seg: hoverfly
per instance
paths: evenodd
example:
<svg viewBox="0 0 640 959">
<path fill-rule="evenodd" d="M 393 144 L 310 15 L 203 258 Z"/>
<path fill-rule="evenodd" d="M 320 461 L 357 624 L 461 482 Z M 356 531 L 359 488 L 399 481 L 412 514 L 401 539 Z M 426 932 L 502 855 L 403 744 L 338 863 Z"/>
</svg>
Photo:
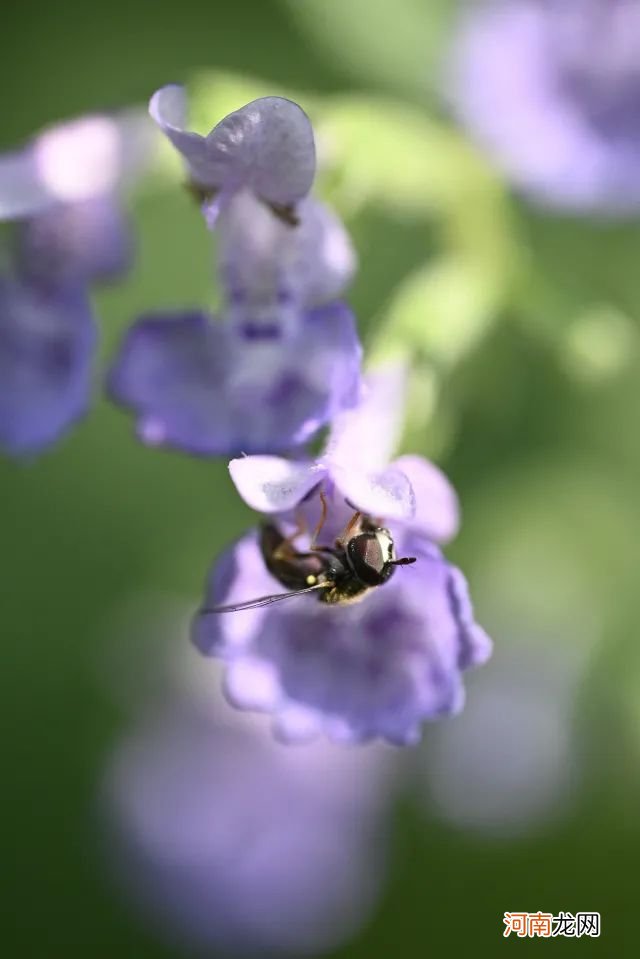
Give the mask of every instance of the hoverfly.
<svg viewBox="0 0 640 959">
<path fill-rule="evenodd" d="M 303 530 L 298 530 L 291 537 L 285 537 L 275 524 L 268 523 L 261 526 L 260 547 L 267 569 L 289 591 L 234 604 L 201 609 L 200 615 L 231 612 L 264 606 L 306 593 L 317 592 L 319 601 L 328 604 L 345 604 L 363 597 L 367 591 L 388 581 L 397 566 L 410 565 L 416 561 L 415 557 L 396 558 L 393 539 L 388 529 L 375 523 L 370 517 L 357 512 L 333 547 L 315 546 L 315 540 L 326 514 L 326 505 L 323 498 L 323 519 L 316 530 L 308 550 L 302 552 L 294 547 L 293 540 Z"/>
</svg>

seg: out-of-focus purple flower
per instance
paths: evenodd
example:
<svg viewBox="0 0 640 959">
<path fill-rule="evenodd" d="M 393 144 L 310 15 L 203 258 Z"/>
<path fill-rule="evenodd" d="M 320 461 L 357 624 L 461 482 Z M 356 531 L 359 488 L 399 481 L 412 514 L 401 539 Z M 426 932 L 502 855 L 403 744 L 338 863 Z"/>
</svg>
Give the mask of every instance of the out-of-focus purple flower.
<svg viewBox="0 0 640 959">
<path fill-rule="evenodd" d="M 585 650 L 567 647 L 566 636 L 540 637 L 522 641 L 521 634 L 511 647 L 502 647 L 486 670 L 474 678 L 473 693 L 464 715 L 455 723 L 436 730 L 418 770 L 427 809 L 461 829 L 496 836 L 523 835 L 553 819 L 566 808 L 580 777 L 582 759 L 579 738 L 573 728 L 576 696 L 585 666 Z M 522 624 L 513 625 L 512 632 L 522 634 Z"/>
<path fill-rule="evenodd" d="M 15 455 L 34 453 L 55 440 L 85 410 L 90 396 L 92 356 L 96 336 L 86 288 L 92 281 L 116 277 L 128 267 L 132 247 L 131 236 L 116 190 L 138 173 L 149 157 L 153 127 L 146 116 L 131 110 L 115 117 L 91 116 L 64 123 L 44 131 L 22 150 L 0 156 L 0 220 L 13 221 L 13 231 L 7 251 L 9 274 L 0 279 L 0 447 Z"/>
<path fill-rule="evenodd" d="M 351 310 L 335 299 L 353 273 L 355 258 L 346 233 L 336 216 L 310 197 L 299 204 L 299 225 L 292 227 L 281 222 L 246 190 L 233 197 L 221 216 L 220 273 L 226 299 L 219 320 L 197 311 L 144 317 L 133 325 L 122 346 L 110 374 L 109 387 L 112 398 L 136 412 L 139 436 L 145 443 L 169 445 L 200 455 L 227 455 L 240 452 L 285 451 L 299 446 L 344 408 L 356 404 L 359 395 L 361 350 Z"/>
<path fill-rule="evenodd" d="M 454 104 L 462 121 L 517 184 L 541 202 L 562 208 L 615 214 L 636 213 L 640 206 L 640 5 L 634 0 L 488 0 L 471 7 L 461 23 L 449 76 Z"/>
<path fill-rule="evenodd" d="M 13 455 L 33 453 L 56 440 L 68 426 L 85 412 L 90 399 L 92 363 L 96 334 L 90 303 L 84 291 L 78 288 L 47 288 L 20 281 L 0 278 L 0 447 Z"/>
<path fill-rule="evenodd" d="M 276 744 L 259 725 L 223 706 L 182 698 L 152 713 L 136 726 L 112 756 L 105 778 L 103 799 L 109 822 L 109 850 L 116 878 L 159 933 L 205 954 L 314 955 L 339 945 L 363 923 L 381 885 L 384 844 L 380 820 L 384 761 L 377 749 L 354 752 L 323 744 L 292 751 Z"/>
<path fill-rule="evenodd" d="M 177 85 L 169 85 L 157 90 L 150 102 L 150 114 L 185 160 L 191 183 L 205 198 L 204 212 L 211 227 L 226 202 L 240 189 L 247 188 L 257 197 L 285 217 L 294 215 L 295 205 L 307 195 L 311 188 L 315 173 L 315 148 L 312 127 L 306 114 L 296 103 L 284 98 L 271 96 L 255 100 L 222 119 L 206 137 L 186 129 L 187 103 L 184 89 Z"/>
<path fill-rule="evenodd" d="M 133 240 L 125 213 L 113 196 L 100 196 L 68 204 L 60 205 L 20 222 L 16 229 L 16 249 L 17 269 L 23 275 L 35 281 L 78 282 L 106 281 L 121 276 L 129 267 L 132 256 Z"/>
<path fill-rule="evenodd" d="M 272 456 L 246 457 L 230 463 L 231 476 L 245 501 L 258 511 L 277 515 L 282 525 L 302 520 L 310 531 L 319 514 L 321 490 L 328 508 L 319 543 L 330 546 L 357 509 L 390 529 L 398 555 L 415 556 L 417 561 L 348 605 L 319 603 L 317 595 L 294 597 L 276 605 L 224 614 L 198 615 L 194 621 L 193 640 L 204 654 L 220 656 L 226 663 L 226 694 L 235 706 L 273 713 L 276 733 L 287 741 L 309 738 L 322 731 L 334 741 L 360 742 L 379 737 L 400 745 L 417 741 L 422 721 L 457 712 L 463 705 L 462 671 L 486 661 L 492 646 L 484 631 L 474 622 L 464 576 L 444 559 L 432 539 L 448 540 L 457 527 L 457 499 L 442 472 L 416 455 L 404 457 L 383 468 L 397 426 L 402 372 L 372 377 L 363 406 L 338 418 L 324 456 L 315 462 L 291 462 Z M 256 533 L 250 533 L 233 546 L 211 569 L 204 607 L 237 603 L 285 590 L 267 570 Z M 308 548 L 309 535 L 296 539 L 297 548 Z"/>
<path fill-rule="evenodd" d="M 74 203 L 113 193 L 127 180 L 136 176 L 147 161 L 151 144 L 152 127 L 139 111 L 134 109 L 114 116 L 100 115 L 82 117 L 47 128 L 21 150 L 0 155 L 0 220 L 13 220 L 34 216 L 58 204 Z"/>
<path fill-rule="evenodd" d="M 129 265 L 132 245 L 130 231 L 118 195 L 119 188 L 138 174 L 150 154 L 152 126 L 138 111 L 129 111 L 116 116 L 87 116 L 47 129 L 21 150 L 0 156 L 0 220 L 19 221 L 15 239 L 17 269 L 31 278 L 48 282 L 90 281 L 110 278 L 123 272 Z"/>
</svg>

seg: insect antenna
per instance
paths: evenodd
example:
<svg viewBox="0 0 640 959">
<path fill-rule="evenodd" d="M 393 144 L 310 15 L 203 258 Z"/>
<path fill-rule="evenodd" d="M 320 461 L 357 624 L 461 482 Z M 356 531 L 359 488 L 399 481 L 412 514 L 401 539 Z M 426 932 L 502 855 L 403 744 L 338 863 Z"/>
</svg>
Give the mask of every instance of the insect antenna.
<svg viewBox="0 0 640 959">
<path fill-rule="evenodd" d="M 197 614 L 199 616 L 224 613 L 257 608 L 265 606 L 304 594 L 334 586 L 334 582 L 328 581 L 293 591 L 261 597 L 241 603 L 204 608 L 199 610 Z"/>
<path fill-rule="evenodd" d="M 403 557 L 398 559 L 389 561 L 389 565 L 393 565 L 402 566 L 410 565 L 416 562 L 417 557 Z"/>
</svg>

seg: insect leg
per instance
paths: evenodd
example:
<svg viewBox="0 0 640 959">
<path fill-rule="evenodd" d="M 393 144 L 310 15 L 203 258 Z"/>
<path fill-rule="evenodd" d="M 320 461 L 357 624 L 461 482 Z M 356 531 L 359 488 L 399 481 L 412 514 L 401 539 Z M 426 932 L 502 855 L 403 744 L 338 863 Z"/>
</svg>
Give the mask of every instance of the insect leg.
<svg viewBox="0 0 640 959">
<path fill-rule="evenodd" d="M 343 546 L 351 537 L 352 533 L 359 523 L 362 517 L 362 513 L 360 511 L 356 511 L 336 541 L 336 546 Z"/>
<path fill-rule="evenodd" d="M 321 514 L 312 535 L 309 550 L 317 550 L 327 548 L 325 547 L 319 547 L 317 544 L 318 537 L 327 519 L 328 507 L 326 497 L 322 488 L 319 493 L 319 497 L 321 502 Z"/>
<path fill-rule="evenodd" d="M 308 531 L 307 523 L 304 514 L 298 509 L 295 515 L 296 523 L 296 527 L 294 531 L 286 537 L 281 542 L 274 551 L 273 556 L 275 560 L 289 558 L 294 551 L 292 547 L 295 540 Z"/>
</svg>

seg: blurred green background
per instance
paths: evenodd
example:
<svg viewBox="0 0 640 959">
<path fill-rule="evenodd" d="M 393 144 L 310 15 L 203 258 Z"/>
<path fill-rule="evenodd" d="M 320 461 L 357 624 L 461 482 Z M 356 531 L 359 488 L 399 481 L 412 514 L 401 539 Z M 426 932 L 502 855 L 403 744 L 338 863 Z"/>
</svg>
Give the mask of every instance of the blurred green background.
<svg viewBox="0 0 640 959">
<path fill-rule="evenodd" d="M 397 813 L 389 890 L 371 924 L 339 954 L 348 957 L 428 956 L 444 951 L 492 956 L 497 949 L 605 949 L 607 955 L 634 955 L 637 867 L 640 850 L 640 680 L 638 560 L 640 461 L 640 225 L 601 224 L 545 215 L 519 202 L 440 114 L 435 81 L 453 4 L 415 0 L 239 0 L 90 4 L 70 0 L 64 5 L 11 5 L 4 18 L 0 75 L 5 101 L 0 147 L 9 148 L 47 122 L 91 111 L 143 102 L 166 81 L 188 82 L 210 124 L 243 101 L 236 85 L 255 93 L 287 91 L 311 110 L 325 161 L 320 187 L 346 218 L 362 263 L 350 297 L 371 355 L 409 352 L 415 364 L 405 446 L 434 457 L 449 473 L 461 496 L 465 524 L 449 554 L 469 575 L 479 617 L 500 647 L 539 637 L 545 648 L 576 646 L 582 659 L 577 705 L 570 718 L 582 769 L 568 808 L 513 838 L 447 826 L 408 791 Z M 93 959 L 123 955 L 145 958 L 176 956 L 141 927 L 104 878 L 92 817 L 95 791 L 105 756 L 124 723 L 103 679 L 116 611 L 139 593 L 180 595 L 196 603 L 204 573 L 215 553 L 252 521 L 228 482 L 226 466 L 143 448 L 134 441 L 128 417 L 99 401 L 88 418 L 53 450 L 34 463 L 0 462 L 2 629 L 4 924 L 4 955 L 49 959 L 79 951 Z M 97 294 L 105 358 L 132 317 L 144 309 L 212 302 L 211 255 L 197 214 L 169 174 L 138 190 L 134 212 L 139 231 L 139 262 L 129 282 Z M 502 939 L 503 912 L 600 910 L 603 938 L 549 945 Z M 418 762 L 427 762 L 432 730 L 428 728 Z M 202 71 L 224 71 L 223 80 Z"/>
</svg>

